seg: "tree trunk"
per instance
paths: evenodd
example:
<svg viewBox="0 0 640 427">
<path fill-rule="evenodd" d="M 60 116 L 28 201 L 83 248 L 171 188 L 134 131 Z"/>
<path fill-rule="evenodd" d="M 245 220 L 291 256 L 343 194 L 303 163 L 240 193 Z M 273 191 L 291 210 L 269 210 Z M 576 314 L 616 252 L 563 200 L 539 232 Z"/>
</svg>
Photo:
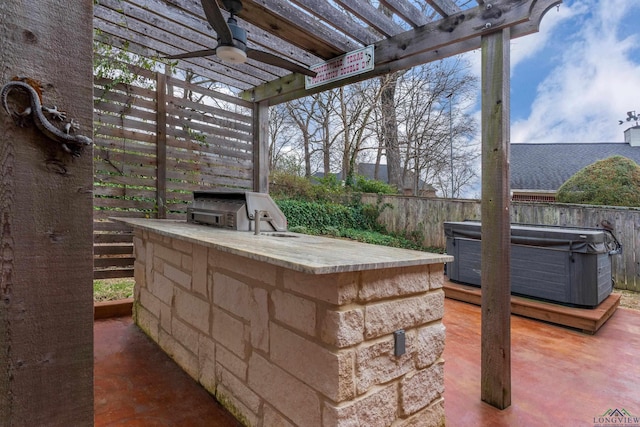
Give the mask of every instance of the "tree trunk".
<svg viewBox="0 0 640 427">
<path fill-rule="evenodd" d="M 323 120 L 323 168 L 324 176 L 328 176 L 330 172 L 331 162 L 331 148 L 330 135 L 331 135 L 329 119 L 329 115 L 325 113 Z"/>
<path fill-rule="evenodd" d="M 402 177 L 401 160 L 398 139 L 397 121 L 395 107 L 395 95 L 397 79 L 397 75 L 394 73 L 381 77 L 381 95 L 380 100 L 383 124 L 382 129 L 382 136 L 383 142 L 386 152 L 389 184 L 395 186 L 399 189 L 403 189 L 404 185 Z"/>
<path fill-rule="evenodd" d="M 93 426 L 93 307 L 92 196 L 93 178 L 92 147 L 86 147 L 79 157 L 73 157 L 35 127 L 32 120 L 26 127 L 17 127 L 10 116 L 0 111 L 0 180 L 2 269 L 0 279 L 0 426 Z M 44 88 L 43 103 L 48 107 L 56 105 L 81 124 L 80 134 L 91 137 L 93 112 L 92 49 L 93 1 L 43 0 L 36 2 L 0 1 L 0 85 L 6 84 L 15 74 L 41 81 Z M 16 90 L 9 93 L 10 109 L 21 110 L 28 99 Z"/>
<path fill-rule="evenodd" d="M 304 131 L 303 134 L 304 156 L 305 170 L 305 177 L 310 178 L 311 176 L 311 161 L 310 136 L 308 132 Z"/>
</svg>

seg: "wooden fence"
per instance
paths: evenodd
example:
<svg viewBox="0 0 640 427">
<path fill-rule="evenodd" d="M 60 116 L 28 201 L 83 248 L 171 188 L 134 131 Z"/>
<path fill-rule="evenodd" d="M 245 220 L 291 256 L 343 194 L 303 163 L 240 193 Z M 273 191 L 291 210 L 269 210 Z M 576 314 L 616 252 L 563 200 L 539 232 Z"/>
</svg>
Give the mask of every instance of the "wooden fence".
<svg viewBox="0 0 640 427">
<path fill-rule="evenodd" d="M 160 218 L 185 218 L 187 204 L 191 199 L 193 190 L 221 187 L 253 189 L 253 165 L 252 104 L 233 96 L 202 88 L 160 73 L 136 70 L 137 74 L 146 79 L 147 84 L 137 86 L 118 84 L 109 80 L 96 80 L 94 93 L 94 279 L 133 276 L 132 235 L 130 229 L 108 218 L 118 216 Z"/>
<path fill-rule="evenodd" d="M 95 81 L 94 106 L 94 278 L 117 278 L 133 276 L 132 230 L 108 218 L 121 216 L 156 218 L 185 218 L 187 205 L 196 189 L 227 187 L 251 190 L 253 186 L 253 129 L 252 104 L 232 96 L 199 87 L 160 73 L 136 70 L 148 83 L 144 87 L 118 84 L 108 80 Z M 623 256 L 613 256 L 613 270 L 617 288 L 640 291 L 640 210 L 636 209 L 541 203 L 516 202 L 512 205 L 511 221 L 517 223 L 597 228 L 603 219 L 610 222 L 624 249 Z M 480 201 L 433 199 L 403 196 L 385 196 L 365 195 L 363 201 L 370 203 L 387 203 L 393 207 L 382 212 L 381 221 L 393 232 L 421 232 L 426 246 L 445 247 L 443 222 L 480 218 Z"/>
<path fill-rule="evenodd" d="M 603 219 L 613 225 L 615 235 L 623 247 L 623 255 L 612 255 L 612 265 L 616 288 L 640 292 L 640 209 L 561 204 L 553 203 L 535 203 L 513 202 L 511 212 L 512 223 L 595 228 L 599 228 Z M 390 231 L 399 232 L 411 232 L 416 231 L 422 234 L 424 245 L 444 248 L 446 244 L 443 225 L 444 221 L 481 220 L 480 202 L 473 200 L 430 199 L 404 196 L 385 196 L 365 195 L 362 200 L 366 203 L 388 203 L 392 208 L 385 209 L 380 218 Z"/>
</svg>

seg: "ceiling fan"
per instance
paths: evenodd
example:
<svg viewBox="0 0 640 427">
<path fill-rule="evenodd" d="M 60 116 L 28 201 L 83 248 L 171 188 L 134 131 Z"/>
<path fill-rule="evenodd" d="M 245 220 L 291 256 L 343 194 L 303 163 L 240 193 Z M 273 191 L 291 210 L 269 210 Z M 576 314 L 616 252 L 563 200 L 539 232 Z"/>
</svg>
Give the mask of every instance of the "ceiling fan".
<svg viewBox="0 0 640 427">
<path fill-rule="evenodd" d="M 317 76 L 316 72 L 268 52 L 247 48 L 246 44 L 247 40 L 246 31 L 239 26 L 235 17 L 242 9 L 242 0 L 222 0 L 223 7 L 230 13 L 229 19 L 225 19 L 218 4 L 217 0 L 201 0 L 206 17 L 208 21 L 217 34 L 218 45 L 213 49 L 208 49 L 168 56 L 167 59 L 179 59 L 215 55 L 225 61 L 233 63 L 244 63 L 248 58 L 274 66 L 313 77 Z"/>
</svg>

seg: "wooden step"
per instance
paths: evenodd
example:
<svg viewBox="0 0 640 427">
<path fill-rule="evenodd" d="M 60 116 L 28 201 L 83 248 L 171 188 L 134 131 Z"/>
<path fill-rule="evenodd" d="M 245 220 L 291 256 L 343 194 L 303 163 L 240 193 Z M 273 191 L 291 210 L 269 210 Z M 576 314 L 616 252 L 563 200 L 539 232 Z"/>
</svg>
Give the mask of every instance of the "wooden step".
<svg viewBox="0 0 640 427">
<path fill-rule="evenodd" d="M 595 334 L 600 327 L 611 317 L 619 305 L 620 299 L 620 294 L 610 294 L 603 302 L 593 309 L 571 307 L 519 296 L 511 295 L 511 312 L 514 314 L 576 329 L 588 334 Z M 445 281 L 444 287 L 445 297 L 481 306 L 481 288 Z"/>
<path fill-rule="evenodd" d="M 99 302 L 94 302 L 94 320 L 128 316 L 132 316 L 132 307 L 134 302 L 133 298 L 119 300 Z"/>
</svg>

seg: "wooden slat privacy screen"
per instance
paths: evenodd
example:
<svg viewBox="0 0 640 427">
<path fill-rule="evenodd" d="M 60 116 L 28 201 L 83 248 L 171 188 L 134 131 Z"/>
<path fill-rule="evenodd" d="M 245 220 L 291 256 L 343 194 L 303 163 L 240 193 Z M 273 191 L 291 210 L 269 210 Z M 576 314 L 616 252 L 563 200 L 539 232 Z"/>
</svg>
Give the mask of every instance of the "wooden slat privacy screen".
<svg viewBox="0 0 640 427">
<path fill-rule="evenodd" d="M 123 84 L 104 79 L 95 81 L 94 100 L 94 279 L 133 276 L 132 234 L 129 229 L 108 219 L 117 216 L 180 219 L 185 218 L 187 206 L 194 190 L 226 187 L 251 190 L 253 186 L 253 165 L 252 104 L 232 96 L 208 89 L 159 73 L 142 70 L 135 71 L 146 80 L 144 87 Z"/>
</svg>

